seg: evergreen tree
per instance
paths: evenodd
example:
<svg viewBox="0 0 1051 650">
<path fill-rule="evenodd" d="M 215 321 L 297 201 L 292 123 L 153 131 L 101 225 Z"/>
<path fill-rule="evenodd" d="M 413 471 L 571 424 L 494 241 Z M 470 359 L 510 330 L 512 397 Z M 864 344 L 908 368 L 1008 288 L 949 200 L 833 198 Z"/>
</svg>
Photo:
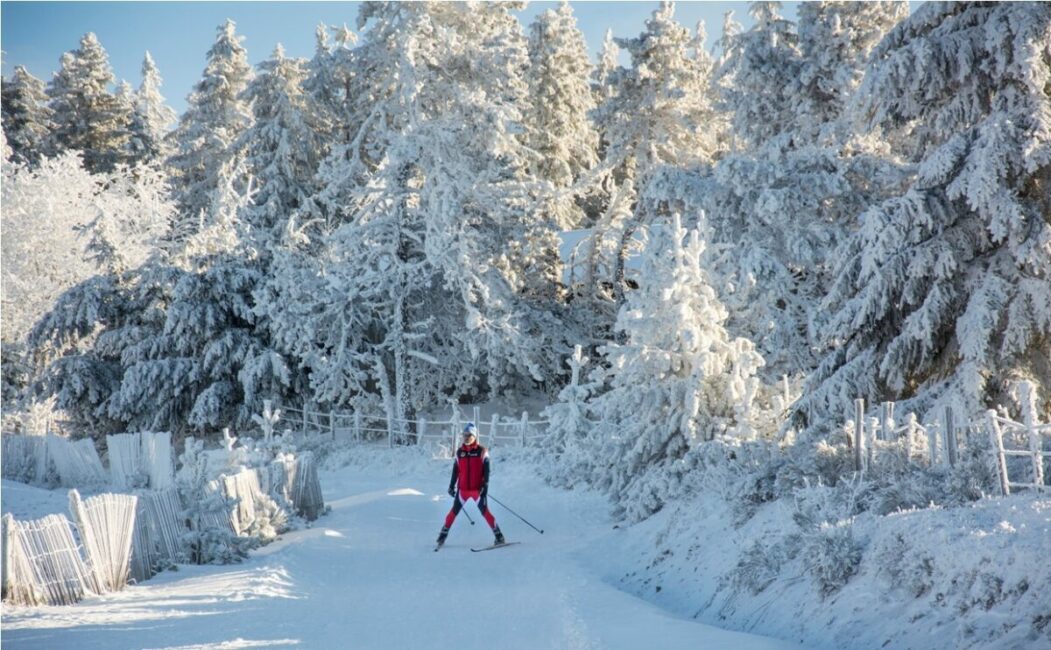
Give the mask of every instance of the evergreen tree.
<svg viewBox="0 0 1051 650">
<path fill-rule="evenodd" d="M 907 191 L 864 212 L 858 230 L 844 243 L 835 261 L 836 280 L 823 307 L 833 314 L 825 333 L 830 347 L 796 411 L 797 418 L 815 426 L 858 395 L 874 402 L 893 399 L 922 414 L 947 404 L 966 414 L 1003 402 L 1012 380 L 1028 377 L 1045 397 L 1051 384 L 1046 361 L 1051 355 L 1051 225 L 1046 218 L 1051 212 L 1051 117 L 1046 93 L 1051 85 L 1051 9 L 1045 4 L 946 3 L 925 5 L 891 32 L 874 51 L 871 65 L 855 97 L 856 114 L 878 135 L 904 144 L 897 152 L 915 164 Z"/>
<path fill-rule="evenodd" d="M 530 28 L 529 51 L 529 93 L 532 104 L 527 114 L 528 144 L 539 156 L 535 177 L 552 185 L 555 190 L 567 190 L 597 164 L 598 137 L 588 115 L 595 107 L 589 83 L 591 68 L 583 35 L 578 28 L 567 1 L 556 10 L 549 10 L 539 15 Z M 578 227 L 585 218 L 578 198 L 570 194 L 557 196 L 550 204 L 555 222 L 562 231 Z"/>
<path fill-rule="evenodd" d="M 908 2 L 890 1 L 867 3 L 822 0 L 800 4 L 798 10 L 798 44 L 802 60 L 800 72 L 801 99 L 796 106 L 795 134 L 811 141 L 819 136 L 819 130 L 837 127 L 842 131 L 835 139 L 841 140 L 852 131 L 846 121 L 839 119 L 862 79 L 866 64 L 872 51 L 892 27 L 908 16 Z"/>
<path fill-rule="evenodd" d="M 231 145 L 251 123 L 251 109 L 242 96 L 253 74 L 240 38 L 236 35 L 234 21 L 227 20 L 217 31 L 216 41 L 207 53 L 208 61 L 202 77 L 188 98 L 188 106 L 173 135 L 175 151 L 169 162 L 177 174 L 176 195 L 182 221 L 176 236 L 183 237 L 197 230 L 202 216 L 208 214 L 210 201 L 216 192 L 221 170 L 229 165 L 233 154 Z"/>
<path fill-rule="evenodd" d="M 283 230 L 290 215 L 300 208 L 311 194 L 312 179 L 316 170 L 318 145 L 315 134 L 306 120 L 306 102 L 301 86 L 304 75 L 302 60 L 285 58 L 283 47 L 278 45 L 270 59 L 259 65 L 260 72 L 248 86 L 243 99 L 252 105 L 254 122 L 241 136 L 237 147 L 245 153 L 248 171 L 252 178 L 255 191 L 245 213 L 246 221 L 260 244 L 274 241 Z"/>
<path fill-rule="evenodd" d="M 733 138 L 736 148 L 743 149 L 757 146 L 793 126 L 800 91 L 802 62 L 795 25 L 779 14 L 780 2 L 752 2 L 748 11 L 756 23 L 746 32 L 740 32 L 740 26 L 730 24 L 732 18 L 728 13 L 723 42 L 724 54 L 716 75 L 717 82 L 724 108 L 730 113 Z"/>
<path fill-rule="evenodd" d="M 799 377 L 808 373 L 818 362 L 816 350 L 824 312 L 812 309 L 831 284 L 831 253 L 863 210 L 900 187 L 901 178 L 894 165 L 867 141 L 818 138 L 821 133 L 832 135 L 843 121 L 831 99 L 819 94 L 814 83 L 793 85 L 801 69 L 812 75 L 844 74 L 854 83 L 854 67 L 861 52 L 848 55 L 838 40 L 816 43 L 810 35 L 805 52 L 794 48 L 795 25 L 777 17 L 773 7 L 761 3 L 752 7 L 758 22 L 746 33 L 728 27 L 720 79 L 732 92 L 723 95 L 738 137 L 737 148 L 718 161 L 712 173 L 667 171 L 659 183 L 652 184 L 643 202 L 668 202 L 689 214 L 706 213 L 712 244 L 704 262 L 718 280 L 720 296 L 731 312 L 726 324 L 732 333 L 752 339 L 766 360 L 764 378 L 771 382 L 785 375 Z M 855 13 L 822 5 L 821 12 L 810 6 L 805 13 L 808 33 L 850 33 L 853 42 L 871 44 L 878 41 L 891 22 L 870 20 L 870 13 Z M 775 87 L 780 103 L 757 105 L 756 93 L 768 92 Z M 844 80 L 840 92 L 853 92 L 853 87 Z"/>
<path fill-rule="evenodd" d="M 727 314 L 698 261 L 704 248 L 699 231 L 686 232 L 676 214 L 671 224 L 656 228 L 643 258 L 639 289 L 630 293 L 618 316 L 616 327 L 626 336 L 624 344 L 609 344 L 601 351 L 606 360 L 595 379 L 602 387 L 586 406 L 599 421 L 592 436 L 595 473 L 592 479 L 611 493 L 620 513 L 632 520 L 641 520 L 660 509 L 682 475 L 673 467 L 696 443 L 723 435 L 755 437 L 760 420 L 756 399 L 761 388 L 755 374 L 764 361 L 747 339 L 731 337 L 723 326 Z"/>
<path fill-rule="evenodd" d="M 618 45 L 630 53 L 632 64 L 630 69 L 619 68 L 612 76 L 616 85 L 616 94 L 599 109 L 598 120 L 605 125 L 609 145 L 606 153 L 607 163 L 612 162 L 623 170 L 630 169 L 644 180 L 655 167 L 662 164 L 679 165 L 712 161 L 721 149 L 720 121 L 713 108 L 709 91 L 712 62 L 703 52 L 703 46 L 690 35 L 689 31 L 674 20 L 674 3 L 665 0 L 646 23 L 646 30 L 634 39 L 615 39 Z"/>
<path fill-rule="evenodd" d="M 46 154 L 52 113 L 48 106 L 43 82 L 35 77 L 22 65 L 15 67 L 11 80 L 3 80 L 0 102 L 3 129 L 12 159 L 17 163 L 35 164 Z"/>
<path fill-rule="evenodd" d="M 131 130 L 137 153 L 132 159 L 137 162 L 165 161 L 171 155 L 171 146 L 168 135 L 176 121 L 176 112 L 167 105 L 160 91 L 162 80 L 153 58 L 147 50 L 141 68 L 142 80 L 134 98 L 134 109 Z"/>
<path fill-rule="evenodd" d="M 90 172 L 107 172 L 126 160 L 131 118 L 130 107 L 109 90 L 115 79 L 105 51 L 93 33 L 88 33 L 80 40 L 80 48 L 62 55 L 60 70 L 55 73 L 47 90 L 53 115 L 53 127 L 50 146 L 57 151 L 70 150 L 81 151 L 86 169 Z"/>
</svg>

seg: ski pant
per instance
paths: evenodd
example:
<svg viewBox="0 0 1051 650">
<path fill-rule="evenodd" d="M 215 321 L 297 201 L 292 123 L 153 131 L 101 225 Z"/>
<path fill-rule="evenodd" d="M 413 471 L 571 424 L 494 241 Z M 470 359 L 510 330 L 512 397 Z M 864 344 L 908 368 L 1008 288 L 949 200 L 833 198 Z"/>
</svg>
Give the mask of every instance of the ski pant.
<svg viewBox="0 0 1051 650">
<path fill-rule="evenodd" d="M 457 496 L 451 509 L 447 515 L 445 521 L 445 528 L 450 528 L 463 506 L 463 501 L 473 499 L 477 499 L 478 503 L 477 505 L 479 510 L 491 529 L 495 530 L 497 529 L 495 518 L 492 514 L 487 505 L 487 498 L 480 496 L 479 492 L 461 492 Z"/>
</svg>

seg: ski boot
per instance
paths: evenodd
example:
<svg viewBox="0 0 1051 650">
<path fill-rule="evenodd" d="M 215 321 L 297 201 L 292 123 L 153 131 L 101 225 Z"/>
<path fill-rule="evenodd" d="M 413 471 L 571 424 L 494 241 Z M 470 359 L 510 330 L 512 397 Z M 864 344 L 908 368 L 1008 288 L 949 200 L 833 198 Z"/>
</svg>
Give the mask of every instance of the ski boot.
<svg viewBox="0 0 1051 650">
<path fill-rule="evenodd" d="M 493 530 L 495 536 L 494 541 L 494 545 L 502 545 L 506 543 L 505 537 L 504 536 L 498 527 Z"/>
<path fill-rule="evenodd" d="M 439 535 L 436 541 L 437 546 L 439 547 L 443 545 L 448 535 L 449 531 L 449 527 L 443 527 L 441 530 Z"/>
</svg>

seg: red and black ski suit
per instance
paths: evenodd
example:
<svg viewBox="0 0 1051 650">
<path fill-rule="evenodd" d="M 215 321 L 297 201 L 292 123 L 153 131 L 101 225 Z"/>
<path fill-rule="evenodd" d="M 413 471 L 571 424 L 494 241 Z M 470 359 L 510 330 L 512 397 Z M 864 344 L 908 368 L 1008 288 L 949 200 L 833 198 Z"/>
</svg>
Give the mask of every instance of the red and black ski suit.
<svg viewBox="0 0 1051 650">
<path fill-rule="evenodd" d="M 491 529 L 497 530 L 495 519 L 487 506 L 487 490 L 490 468 L 487 449 L 476 442 L 472 444 L 464 444 L 457 451 L 452 470 L 449 493 L 455 497 L 454 505 L 445 518 L 445 529 L 450 527 L 463 506 L 463 501 L 477 498 L 479 510 Z"/>
</svg>

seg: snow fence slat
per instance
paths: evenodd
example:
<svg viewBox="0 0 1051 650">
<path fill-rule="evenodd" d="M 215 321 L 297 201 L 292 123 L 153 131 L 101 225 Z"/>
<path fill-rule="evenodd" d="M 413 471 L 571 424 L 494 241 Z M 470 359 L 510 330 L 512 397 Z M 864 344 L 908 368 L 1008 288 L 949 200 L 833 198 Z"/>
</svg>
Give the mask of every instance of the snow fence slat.
<svg viewBox="0 0 1051 650">
<path fill-rule="evenodd" d="M 22 605 L 67 605 L 77 602 L 87 595 L 98 592 L 97 583 L 81 556 L 69 521 L 64 515 L 54 514 L 40 519 L 20 522 L 8 514 L 3 517 L 4 539 L 4 560 L 3 597 L 6 602 Z"/>
<path fill-rule="evenodd" d="M 129 578 L 132 543 L 138 497 L 132 495 L 102 494 L 82 500 L 76 489 L 69 492 L 71 510 L 77 523 L 88 564 L 96 577 L 100 589 L 107 591 L 118 591 L 125 587 Z"/>
</svg>

